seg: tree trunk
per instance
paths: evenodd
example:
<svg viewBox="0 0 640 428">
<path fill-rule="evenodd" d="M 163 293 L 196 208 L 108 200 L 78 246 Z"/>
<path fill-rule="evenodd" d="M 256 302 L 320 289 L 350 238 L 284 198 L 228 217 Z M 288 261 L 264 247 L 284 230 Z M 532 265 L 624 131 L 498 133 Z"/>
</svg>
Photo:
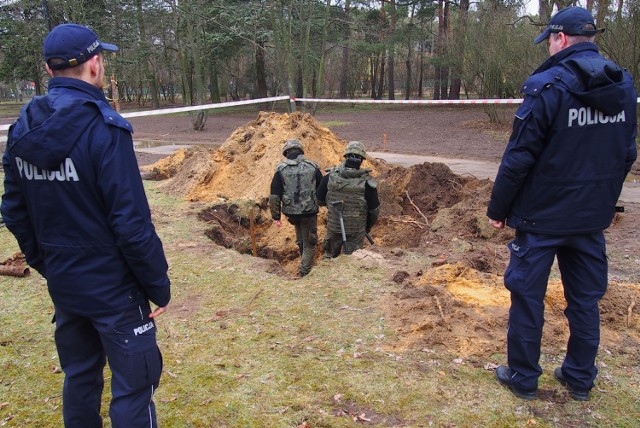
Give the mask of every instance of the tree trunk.
<svg viewBox="0 0 640 428">
<path fill-rule="evenodd" d="M 202 26 L 199 15 L 189 13 L 188 22 L 186 28 L 187 32 L 186 35 L 190 47 L 188 60 L 191 66 L 191 86 L 190 105 L 201 105 L 206 103 L 206 87 L 203 63 L 204 57 L 201 44 Z M 197 131 L 201 131 L 206 121 L 206 111 L 203 110 L 202 116 L 192 112 L 189 114 L 191 121 L 192 128 Z"/>
<path fill-rule="evenodd" d="M 381 54 L 380 63 L 379 84 L 377 94 L 377 98 L 375 99 L 381 99 L 384 92 L 384 88 L 385 68 L 385 57 L 384 53 Z"/>
<path fill-rule="evenodd" d="M 141 62 L 143 78 L 148 82 L 148 88 L 151 96 L 152 108 L 155 109 L 159 108 L 158 87 L 155 74 L 150 70 L 149 63 L 150 46 L 147 43 L 146 29 L 144 19 L 144 14 L 142 4 L 142 0 L 136 0 L 136 12 L 139 30 L 139 40 L 138 45 L 139 51 L 142 55 Z"/>
<path fill-rule="evenodd" d="M 273 1 L 272 10 L 272 20 L 274 44 L 276 47 L 275 58 L 276 56 L 276 67 L 284 95 L 291 95 L 294 93 L 292 85 L 290 67 L 293 67 L 293 60 L 291 57 L 291 35 L 290 31 L 287 27 L 285 20 L 284 0 Z"/>
<path fill-rule="evenodd" d="M 296 82 L 296 97 L 299 98 L 303 98 L 304 96 L 303 74 L 303 70 L 301 65 L 299 63 L 298 66 Z"/>
<path fill-rule="evenodd" d="M 418 99 L 422 98 L 424 90 L 423 88 L 424 76 L 424 58 L 425 48 L 424 33 L 425 35 L 424 26 L 425 19 L 422 15 L 420 18 L 420 36 L 421 34 L 420 41 L 420 52 L 419 56 L 420 60 L 419 68 L 418 85 Z"/>
<path fill-rule="evenodd" d="M 215 59 L 212 58 L 209 73 L 209 84 L 210 88 L 211 100 L 214 103 L 220 103 L 221 101 L 220 91 L 218 81 L 218 67 L 216 63 Z"/>
<path fill-rule="evenodd" d="M 444 99 L 440 92 L 441 88 L 441 84 L 442 68 L 441 64 L 443 60 L 441 56 L 441 45 L 444 43 L 442 39 L 444 35 L 443 27 L 444 25 L 444 0 L 438 0 L 438 32 L 434 43 L 437 60 L 434 70 L 434 89 L 433 99 L 436 100 Z"/>
<path fill-rule="evenodd" d="M 444 60 L 447 52 L 449 36 L 449 18 L 450 4 L 447 0 L 446 2 L 444 2 L 443 25 L 442 29 L 443 31 L 443 37 L 439 39 L 441 40 L 439 56 Z M 449 69 L 448 65 L 441 67 L 440 82 L 441 87 L 440 92 L 441 99 L 447 99 L 448 97 Z"/>
<path fill-rule="evenodd" d="M 406 72 L 405 99 L 409 101 L 411 93 L 412 75 L 412 69 L 413 47 L 413 43 L 412 36 L 414 16 L 415 9 L 415 5 L 413 5 L 411 11 L 408 31 L 407 44 L 407 58 L 405 62 L 406 68 Z"/>
<path fill-rule="evenodd" d="M 189 53 L 191 50 L 188 37 L 184 29 L 191 26 L 189 14 L 183 14 L 179 13 L 176 2 L 172 2 L 172 17 L 174 20 L 174 28 L 179 29 L 176 33 L 176 45 L 178 58 L 179 70 L 178 75 L 181 83 L 180 86 L 182 95 L 183 105 L 190 106 L 193 94 L 192 75 L 192 69 L 189 57 Z M 129 98 L 129 90 L 127 94 Z"/>
<path fill-rule="evenodd" d="M 37 65 L 33 67 L 34 71 L 32 79 L 34 83 L 35 95 L 38 96 L 42 95 L 42 86 L 40 78 L 41 73 L 40 72 L 40 66 Z M 14 91 L 15 94 L 18 91 Z"/>
<path fill-rule="evenodd" d="M 301 48 L 298 49 L 300 53 L 298 69 L 299 79 L 297 83 L 298 87 L 297 89 L 298 97 L 303 97 L 310 92 L 308 87 L 310 79 L 310 67 L 309 67 L 311 47 L 311 25 L 313 18 L 313 8 L 314 0 L 307 0 L 306 17 L 300 12 L 300 28 L 303 28 L 303 20 L 306 18 L 306 26 L 304 34 L 304 42 Z M 299 8 L 302 9 L 302 3 Z"/>
<path fill-rule="evenodd" d="M 467 30 L 469 4 L 469 0 L 461 0 L 460 3 L 459 16 L 459 20 L 455 37 L 456 56 L 454 63 L 455 65 L 452 71 L 452 82 L 449 95 L 449 99 L 459 100 L 460 98 L 462 75 L 464 67 L 465 45 L 464 41 Z"/>
<path fill-rule="evenodd" d="M 369 60 L 370 66 L 370 79 L 371 97 L 373 100 L 377 99 L 377 87 L 376 89 L 377 77 L 376 73 L 377 65 L 377 61 L 376 61 L 374 56 L 370 56 Z"/>
<path fill-rule="evenodd" d="M 396 13 L 395 0 L 388 0 L 390 5 L 391 16 L 390 25 L 390 36 L 389 38 L 391 42 L 389 45 L 389 53 L 388 76 L 388 94 L 389 92 L 388 100 L 395 100 L 395 78 L 394 74 L 395 66 L 394 62 L 395 60 L 395 36 L 396 20 L 397 18 Z"/>
<path fill-rule="evenodd" d="M 327 30 L 329 25 L 329 21 L 331 8 L 331 0 L 327 0 L 325 9 L 325 13 L 323 29 L 323 33 L 321 45 L 321 57 L 319 62 L 316 83 L 314 86 L 314 97 L 320 97 L 323 95 L 324 81 L 325 70 L 326 56 L 327 34 Z"/>
<path fill-rule="evenodd" d="M 608 14 L 608 10 L 610 2 L 610 0 L 598 0 L 598 7 L 595 21 L 598 28 L 599 27 L 604 27 L 604 23 Z M 597 33 L 595 39 L 597 44 L 600 38 L 601 33 Z"/>
<path fill-rule="evenodd" d="M 553 6 L 553 0 L 538 0 L 539 15 L 540 23 L 545 26 L 540 26 L 541 30 L 545 28 L 548 23 L 550 19 L 551 13 Z"/>
<path fill-rule="evenodd" d="M 266 98 L 267 96 L 266 70 L 265 64 L 264 49 L 264 40 L 260 40 L 257 45 L 255 52 L 256 75 L 257 79 L 257 83 L 256 98 Z"/>
<path fill-rule="evenodd" d="M 349 19 L 350 11 L 350 0 L 345 0 L 344 13 L 344 20 L 342 56 L 341 63 L 341 70 L 339 94 L 339 98 L 346 99 L 348 94 L 349 72 L 349 51 L 350 29 Z"/>
<path fill-rule="evenodd" d="M 418 99 L 422 98 L 424 91 L 423 87 L 424 77 L 424 45 L 421 41 L 420 48 L 420 62 L 419 66 L 418 87 Z"/>
</svg>

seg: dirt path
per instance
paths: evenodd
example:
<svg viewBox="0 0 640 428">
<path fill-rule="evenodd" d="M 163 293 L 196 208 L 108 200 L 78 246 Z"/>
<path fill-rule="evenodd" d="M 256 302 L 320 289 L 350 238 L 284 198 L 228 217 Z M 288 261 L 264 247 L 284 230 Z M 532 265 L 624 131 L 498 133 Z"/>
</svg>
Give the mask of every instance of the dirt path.
<svg viewBox="0 0 640 428">
<path fill-rule="evenodd" d="M 384 135 L 387 135 L 387 150 L 391 152 L 458 158 L 491 160 L 498 161 L 501 157 L 506 138 L 505 132 L 509 131 L 513 108 L 505 107 L 501 114 L 505 119 L 505 125 L 490 126 L 487 121 L 487 116 L 481 107 L 434 108 L 426 107 L 418 110 L 394 109 L 381 109 L 375 112 L 353 112 L 349 110 L 328 113 L 320 110 L 314 115 L 315 119 L 329 126 L 336 136 L 348 141 L 357 140 L 362 141 L 370 151 L 382 150 L 384 146 Z M 135 130 L 135 139 L 167 141 L 176 143 L 221 145 L 233 131 L 256 118 L 258 111 L 249 112 L 245 110 L 238 113 L 209 113 L 205 129 L 201 132 L 190 131 L 189 117 L 176 115 L 130 118 Z"/>
</svg>

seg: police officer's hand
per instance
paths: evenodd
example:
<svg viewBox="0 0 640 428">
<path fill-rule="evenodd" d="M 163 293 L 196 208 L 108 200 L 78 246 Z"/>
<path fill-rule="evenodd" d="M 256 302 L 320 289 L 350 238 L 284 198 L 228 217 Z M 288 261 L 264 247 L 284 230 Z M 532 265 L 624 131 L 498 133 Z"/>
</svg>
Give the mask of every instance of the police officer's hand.
<svg viewBox="0 0 640 428">
<path fill-rule="evenodd" d="M 281 220 L 274 220 L 274 224 L 278 227 L 281 227 L 282 225 L 282 224 Z"/>
<path fill-rule="evenodd" d="M 499 221 L 491 219 L 489 219 L 489 224 L 495 228 L 498 229 L 502 229 L 506 226 L 505 225 L 504 221 Z"/>
<path fill-rule="evenodd" d="M 167 311 L 167 306 L 163 307 L 160 307 L 156 308 L 153 312 L 149 314 L 149 318 L 154 318 L 162 314 Z"/>
</svg>

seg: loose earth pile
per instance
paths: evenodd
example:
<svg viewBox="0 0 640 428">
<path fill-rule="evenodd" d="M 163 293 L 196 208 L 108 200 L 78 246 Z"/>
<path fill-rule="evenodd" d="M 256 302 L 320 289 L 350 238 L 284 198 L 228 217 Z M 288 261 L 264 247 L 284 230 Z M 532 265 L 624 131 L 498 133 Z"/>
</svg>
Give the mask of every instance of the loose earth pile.
<svg viewBox="0 0 640 428">
<path fill-rule="evenodd" d="M 397 348 L 429 349 L 443 347 L 465 356 L 484 356 L 504 350 L 509 296 L 502 284 L 502 276 L 509 256 L 505 245 L 512 236 L 509 232 L 497 231 L 488 225 L 485 213 L 492 186 L 491 181 L 456 175 L 444 164 L 426 163 L 407 168 L 387 165 L 381 160 L 367 159 L 362 168 L 370 168 L 379 185 L 381 212 L 379 222 L 371 231 L 376 245 L 354 253 L 355 257 L 381 253 L 380 262 L 391 266 L 390 280 L 402 288 L 387 301 L 389 316 L 396 325 L 401 338 Z M 271 220 L 267 202 L 275 166 L 284 159 L 280 150 L 287 139 L 297 138 L 305 148 L 305 156 L 318 163 L 322 170 L 340 164 L 346 143 L 308 114 L 301 113 L 283 114 L 261 112 L 256 119 L 235 130 L 219 149 L 198 148 L 182 150 L 144 169 L 145 178 L 163 180 L 161 188 L 170 194 L 211 204 L 198 215 L 207 224 L 205 234 L 220 246 L 278 261 L 282 268 L 278 273 L 291 277 L 297 269 L 299 258 L 293 227 L 286 222 L 278 229 Z M 633 311 L 634 302 L 640 302 L 640 287 L 636 284 L 613 283 L 602 304 L 603 345 L 630 354 L 640 345 L 640 325 Z M 569 331 L 562 311 L 565 305 L 560 281 L 550 281 L 546 304 L 545 346 L 558 350 L 566 340 Z M 431 263 L 415 273 L 393 268 L 393 260 L 402 256 L 406 250 L 427 255 Z M 316 253 L 316 258 L 321 259 L 326 211 L 323 207 L 318 217 L 320 241 Z"/>
</svg>

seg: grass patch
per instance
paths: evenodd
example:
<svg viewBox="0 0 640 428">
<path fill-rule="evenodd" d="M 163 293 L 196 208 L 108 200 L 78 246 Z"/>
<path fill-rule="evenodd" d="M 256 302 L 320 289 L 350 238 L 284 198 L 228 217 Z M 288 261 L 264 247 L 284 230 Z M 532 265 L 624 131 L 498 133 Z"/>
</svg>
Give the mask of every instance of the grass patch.
<svg viewBox="0 0 640 428">
<path fill-rule="evenodd" d="M 333 120 L 331 121 L 332 120 L 328 121 L 322 122 L 323 125 L 329 128 L 333 128 L 343 126 L 349 125 L 353 122 L 343 121 Z"/>
<path fill-rule="evenodd" d="M 0 102 L 0 117 L 9 117 L 13 118 L 17 117 L 24 103 L 10 102 Z"/>
<path fill-rule="evenodd" d="M 173 198 L 155 190 L 155 183 L 146 183 L 155 223 L 169 259 L 173 298 L 168 312 L 158 319 L 160 346 L 164 355 L 165 371 L 156 398 L 160 425 L 170 427 L 296 427 L 306 422 L 311 427 L 400 426 L 514 427 L 635 426 L 640 418 L 638 395 L 640 380 L 636 356 L 614 355 L 602 350 L 598 361 L 600 373 L 592 401 L 583 403 L 572 402 L 552 378 L 551 371 L 559 362 L 556 356 L 542 356 L 545 373 L 539 383 L 545 399 L 524 403 L 496 383 L 491 372 L 483 367 L 488 363 L 504 363 L 505 355 L 494 355 L 481 360 L 456 360 L 457 356 L 428 349 L 396 351 L 396 334 L 382 310 L 382 300 L 398 289 L 384 269 L 347 256 L 322 262 L 303 280 L 287 280 L 267 272 L 268 262 L 218 247 L 203 235 L 204 226 L 194 215 L 205 207 Z M 36 273 L 27 278 L 0 277 L 0 418 L 0 426 L 62 427 L 60 395 L 64 375 L 59 372 L 51 321 L 53 310 L 44 282 Z M 7 228 L 0 228 L 0 255 L 4 260 L 19 250 Z M 102 409 L 108 427 L 108 395 L 106 391 Z"/>
</svg>

